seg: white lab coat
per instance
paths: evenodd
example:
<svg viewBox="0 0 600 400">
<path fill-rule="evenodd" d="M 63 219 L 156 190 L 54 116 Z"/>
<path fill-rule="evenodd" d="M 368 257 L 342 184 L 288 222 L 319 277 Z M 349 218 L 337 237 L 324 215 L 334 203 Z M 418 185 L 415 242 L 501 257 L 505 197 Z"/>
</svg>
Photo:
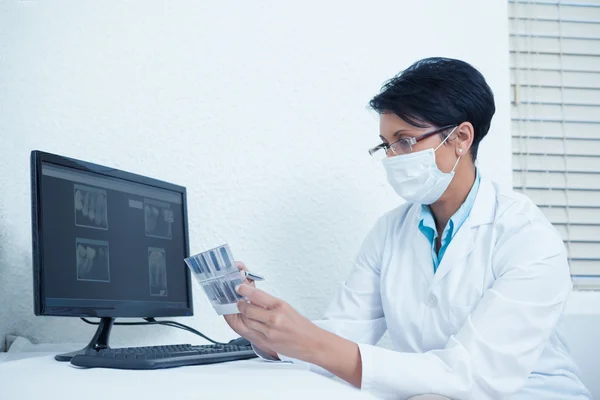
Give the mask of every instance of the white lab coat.
<svg viewBox="0 0 600 400">
<path fill-rule="evenodd" d="M 572 287 L 565 250 L 560 236 L 541 212 L 527 197 L 511 191 L 503 192 L 492 182 L 482 179 L 474 205 L 468 218 L 452 240 L 435 274 L 433 270 L 430 243 L 418 229 L 420 205 L 405 204 L 383 216 L 365 239 L 349 278 L 345 281 L 325 314 L 325 320 L 314 322 L 321 327 L 358 343 L 362 360 L 362 388 L 384 398 L 404 398 L 425 393 L 441 394 L 454 399 L 589 399 L 590 395 L 578 377 L 579 372 L 565 345 L 559 327 L 566 299 Z M 375 346 L 387 329 L 395 350 L 390 350 Z M 325 372 L 314 366 L 310 367 L 318 372 Z"/>
</svg>

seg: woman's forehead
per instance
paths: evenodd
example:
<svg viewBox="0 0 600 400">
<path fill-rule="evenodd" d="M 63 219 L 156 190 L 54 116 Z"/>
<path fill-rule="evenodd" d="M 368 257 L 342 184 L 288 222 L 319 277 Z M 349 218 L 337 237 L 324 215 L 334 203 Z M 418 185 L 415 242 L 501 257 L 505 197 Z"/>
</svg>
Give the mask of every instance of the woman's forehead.
<svg viewBox="0 0 600 400">
<path fill-rule="evenodd" d="M 423 128 L 416 127 L 402 119 L 395 114 L 391 113 L 381 113 L 380 116 L 380 136 L 387 138 L 391 138 L 403 135 L 413 136 L 419 133 Z"/>
</svg>

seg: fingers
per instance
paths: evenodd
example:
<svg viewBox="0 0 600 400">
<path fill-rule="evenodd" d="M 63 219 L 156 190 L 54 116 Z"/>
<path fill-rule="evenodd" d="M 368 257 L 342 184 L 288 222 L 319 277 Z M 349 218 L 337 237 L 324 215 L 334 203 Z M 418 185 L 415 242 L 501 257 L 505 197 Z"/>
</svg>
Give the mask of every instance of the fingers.
<svg viewBox="0 0 600 400">
<path fill-rule="evenodd" d="M 252 337 L 257 336 L 252 334 L 253 331 L 246 325 L 244 320 L 241 314 L 230 314 L 228 315 L 224 315 L 224 317 L 229 326 L 239 335 L 248 338 L 250 341 Z"/>
<path fill-rule="evenodd" d="M 278 360 L 279 358 L 278 354 L 270 348 L 267 338 L 259 332 L 255 330 L 256 334 L 256 337 L 251 339 L 252 338 L 245 338 L 251 341 L 252 345 L 256 347 L 264 352 L 268 354 L 272 357 Z"/>
<path fill-rule="evenodd" d="M 248 269 L 243 262 L 239 261 L 236 261 L 235 264 L 237 268 L 241 271 L 248 271 Z"/>
<path fill-rule="evenodd" d="M 244 271 L 248 271 L 248 269 L 243 262 L 237 261 L 236 260 L 235 264 L 237 268 L 238 268 L 240 272 L 241 278 L 242 279 L 244 284 L 249 285 L 255 287 L 254 281 L 250 279 L 247 278 L 244 272 Z"/>
<path fill-rule="evenodd" d="M 247 285 L 240 285 L 235 289 L 240 295 L 244 296 L 252 303 L 258 306 L 265 308 L 273 308 L 281 304 L 282 302 L 281 300 L 261 290 L 251 286 Z"/>
<path fill-rule="evenodd" d="M 245 271 L 240 271 L 241 275 L 242 275 L 243 283 L 252 287 L 256 287 L 256 284 L 254 280 L 250 278 L 245 275 Z"/>
<path fill-rule="evenodd" d="M 265 348 L 268 348 L 266 341 L 268 340 L 263 332 L 266 331 L 266 327 L 258 321 L 252 320 L 246 317 L 242 314 L 231 314 L 225 316 L 225 319 L 231 328 L 239 335 L 246 338 L 252 342 Z"/>
<path fill-rule="evenodd" d="M 242 314 L 242 320 L 245 326 L 254 331 L 261 334 L 258 336 L 263 336 L 259 339 L 266 339 L 266 335 L 268 330 L 267 326 L 261 322 L 251 319 Z"/>
<path fill-rule="evenodd" d="M 265 309 L 252 304 L 250 304 L 244 301 L 239 301 L 237 305 L 239 310 L 241 314 L 250 319 L 253 320 L 264 323 L 268 323 L 272 318 L 273 312 L 269 311 Z"/>
<path fill-rule="evenodd" d="M 223 316 L 226 321 L 231 328 L 239 334 L 239 332 L 237 332 L 237 327 L 235 319 L 235 314 L 228 314 Z"/>
<path fill-rule="evenodd" d="M 239 315 L 233 314 L 228 314 L 223 316 L 229 326 L 237 333 L 241 335 L 240 331 L 244 328 L 243 327 L 241 323 L 241 318 L 239 318 Z"/>
</svg>

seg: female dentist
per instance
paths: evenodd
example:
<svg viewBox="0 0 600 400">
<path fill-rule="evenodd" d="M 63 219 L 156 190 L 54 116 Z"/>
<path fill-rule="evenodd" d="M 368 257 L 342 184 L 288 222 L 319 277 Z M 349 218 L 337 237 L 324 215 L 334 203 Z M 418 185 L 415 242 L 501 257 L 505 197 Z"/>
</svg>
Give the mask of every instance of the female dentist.
<svg viewBox="0 0 600 400">
<path fill-rule="evenodd" d="M 488 132 L 495 109 L 493 95 L 483 76 L 469 64 L 454 59 L 432 58 L 419 61 L 385 84 L 369 105 L 380 114 L 380 137 L 383 142 L 369 151 L 374 156 L 381 156 L 390 186 L 407 202 L 382 216 L 363 242 L 351 272 L 320 321 L 309 321 L 285 302 L 255 288 L 250 280 L 236 289 L 250 301 L 237 304 L 241 313 L 225 317 L 232 329 L 252 342 L 258 354 L 268 359 L 309 363 L 312 370 L 326 374 L 333 374 L 362 389 L 384 398 L 405 398 L 423 394 L 436 394 L 455 399 L 590 399 L 590 395 L 578 377 L 578 370 L 567 349 L 559 328 L 565 303 L 572 286 L 566 252 L 559 234 L 530 199 L 518 193 L 503 190 L 480 175 L 475 165 L 479 144 Z M 374 346 L 387 329 L 396 350 Z"/>
</svg>

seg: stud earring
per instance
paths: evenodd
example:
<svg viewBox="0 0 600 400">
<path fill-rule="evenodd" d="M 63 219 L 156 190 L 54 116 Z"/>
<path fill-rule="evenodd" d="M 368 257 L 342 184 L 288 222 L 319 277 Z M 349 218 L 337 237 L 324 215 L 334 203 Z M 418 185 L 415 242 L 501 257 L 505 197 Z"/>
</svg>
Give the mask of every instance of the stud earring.
<svg viewBox="0 0 600 400">
<path fill-rule="evenodd" d="M 464 151 L 462 150 L 464 149 L 460 148 L 458 149 L 459 153 L 462 153 Z"/>
</svg>

